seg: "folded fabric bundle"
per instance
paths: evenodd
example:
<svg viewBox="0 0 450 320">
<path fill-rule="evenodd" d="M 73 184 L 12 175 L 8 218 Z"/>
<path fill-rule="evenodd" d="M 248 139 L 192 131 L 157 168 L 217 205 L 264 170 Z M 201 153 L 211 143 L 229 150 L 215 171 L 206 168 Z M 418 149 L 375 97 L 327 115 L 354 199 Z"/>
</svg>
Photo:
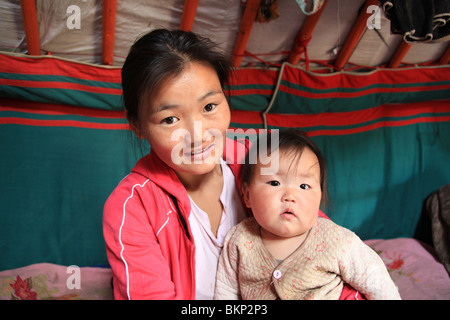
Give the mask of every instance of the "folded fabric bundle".
<svg viewBox="0 0 450 320">
<path fill-rule="evenodd" d="M 391 22 L 391 32 L 395 34 L 401 34 L 406 42 L 423 41 L 445 41 L 450 39 L 450 1 L 446 0 L 381 0 L 382 7 L 387 17 Z"/>
</svg>

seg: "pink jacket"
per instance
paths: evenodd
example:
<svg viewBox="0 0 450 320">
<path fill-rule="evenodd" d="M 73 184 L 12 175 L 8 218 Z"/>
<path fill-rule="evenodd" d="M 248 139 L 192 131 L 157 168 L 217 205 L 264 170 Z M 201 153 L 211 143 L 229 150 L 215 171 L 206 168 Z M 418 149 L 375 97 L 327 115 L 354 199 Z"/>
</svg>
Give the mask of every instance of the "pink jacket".
<svg viewBox="0 0 450 320">
<path fill-rule="evenodd" d="M 130 174 L 123 179 L 109 197 L 104 205 L 103 228 L 108 260 L 113 273 L 114 299 L 195 299 L 195 247 L 188 220 L 191 209 L 188 194 L 173 170 L 160 160 L 154 152 L 140 159 Z M 236 147 L 231 155 L 236 155 L 234 160 L 224 152 L 224 158 L 230 166 L 235 177 L 239 177 L 240 164 L 238 160 L 245 156 L 248 146 L 240 147 L 233 140 L 227 139 L 226 149 L 230 150 L 230 146 Z M 171 200 L 174 195 L 176 202 Z"/>
</svg>

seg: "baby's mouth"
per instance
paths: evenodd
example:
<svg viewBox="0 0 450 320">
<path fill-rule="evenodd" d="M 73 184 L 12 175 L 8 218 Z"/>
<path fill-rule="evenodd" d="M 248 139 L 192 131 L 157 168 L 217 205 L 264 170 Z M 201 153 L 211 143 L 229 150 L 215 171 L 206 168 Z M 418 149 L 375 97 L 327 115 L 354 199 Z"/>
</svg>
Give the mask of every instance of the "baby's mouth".
<svg viewBox="0 0 450 320">
<path fill-rule="evenodd" d="M 295 218 L 296 218 L 296 216 L 293 210 L 289 208 L 288 209 L 282 212 L 281 215 L 282 217 L 290 219 Z"/>
</svg>

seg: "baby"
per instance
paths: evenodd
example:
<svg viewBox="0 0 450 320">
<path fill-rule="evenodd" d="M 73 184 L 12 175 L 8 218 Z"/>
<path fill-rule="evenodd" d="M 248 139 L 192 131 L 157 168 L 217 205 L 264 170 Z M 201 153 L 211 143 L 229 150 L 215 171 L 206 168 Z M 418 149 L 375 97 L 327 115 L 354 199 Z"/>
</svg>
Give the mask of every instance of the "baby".
<svg viewBox="0 0 450 320">
<path fill-rule="evenodd" d="M 246 219 L 229 231 L 220 257 L 216 280 L 215 299 L 340 299 L 343 292 L 349 286 L 355 289 L 356 295 L 361 294 L 367 299 L 400 299 L 399 293 L 380 257 L 357 236 L 349 230 L 337 225 L 326 217 L 319 216 L 320 206 L 326 198 L 326 180 L 327 172 L 324 159 L 319 149 L 304 133 L 292 129 L 279 132 L 279 142 L 277 150 L 271 150 L 270 133 L 267 137 L 267 146 L 260 146 L 256 164 L 249 164 L 249 155 L 255 152 L 251 150 L 242 171 L 242 188 L 245 204 L 253 211 L 253 217 Z M 259 156 L 263 147 L 267 147 L 271 161 L 278 161 L 277 170 L 270 171 L 269 164 L 263 164 Z"/>
</svg>

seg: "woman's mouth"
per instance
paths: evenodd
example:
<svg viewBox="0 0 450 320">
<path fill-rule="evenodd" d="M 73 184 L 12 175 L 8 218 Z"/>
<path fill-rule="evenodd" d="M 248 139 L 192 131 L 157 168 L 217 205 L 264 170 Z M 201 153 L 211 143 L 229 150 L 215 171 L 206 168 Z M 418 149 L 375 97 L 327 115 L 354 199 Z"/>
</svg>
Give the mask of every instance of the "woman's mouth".
<svg viewBox="0 0 450 320">
<path fill-rule="evenodd" d="M 204 160 L 210 157 L 214 149 L 214 144 L 210 144 L 210 145 L 203 147 L 200 149 L 191 151 L 191 152 L 184 153 L 184 156 L 191 159 L 194 163 L 200 163 Z"/>
</svg>

